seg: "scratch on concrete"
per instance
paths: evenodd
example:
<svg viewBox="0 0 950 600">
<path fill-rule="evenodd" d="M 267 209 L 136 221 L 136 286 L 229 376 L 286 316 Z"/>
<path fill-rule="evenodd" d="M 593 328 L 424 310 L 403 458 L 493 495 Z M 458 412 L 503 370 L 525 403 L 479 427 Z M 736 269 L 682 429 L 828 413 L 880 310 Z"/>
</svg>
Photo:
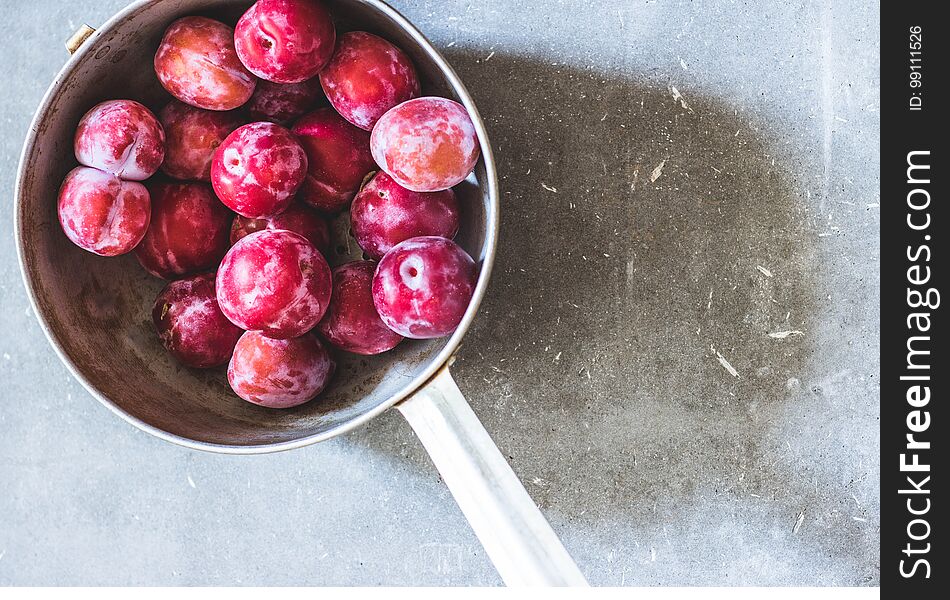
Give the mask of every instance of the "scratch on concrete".
<svg viewBox="0 0 950 600">
<path fill-rule="evenodd" d="M 725 357 L 712 346 L 710 346 L 711 350 L 715 353 L 717 359 L 721 365 L 725 368 L 727 372 L 734 377 L 739 378 L 739 373 L 733 366 Z"/>
<path fill-rule="evenodd" d="M 798 517 L 792 531 L 793 534 L 797 534 L 799 531 L 804 521 L 805 517 L 805 510 L 802 510 L 798 516 Z"/>
<path fill-rule="evenodd" d="M 670 83 L 669 89 L 671 93 L 673 100 L 679 102 L 683 109 L 688 111 L 693 112 L 691 108 L 687 104 L 684 98 L 677 88 Z"/>
<path fill-rule="evenodd" d="M 798 335 L 804 335 L 804 332 L 797 330 L 789 330 L 785 331 L 781 331 L 773 332 L 768 333 L 768 336 L 775 339 L 784 339 L 791 336 Z"/>
<path fill-rule="evenodd" d="M 662 174 L 664 168 L 667 161 L 664 159 L 653 169 L 650 175 L 650 179 L 651 183 L 655 182 Z"/>
</svg>

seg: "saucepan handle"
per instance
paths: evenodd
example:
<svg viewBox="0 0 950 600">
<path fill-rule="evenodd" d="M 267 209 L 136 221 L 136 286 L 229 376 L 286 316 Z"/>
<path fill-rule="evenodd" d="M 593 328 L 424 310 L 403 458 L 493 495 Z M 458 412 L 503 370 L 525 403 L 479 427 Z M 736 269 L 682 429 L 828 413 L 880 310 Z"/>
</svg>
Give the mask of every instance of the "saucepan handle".
<svg viewBox="0 0 950 600">
<path fill-rule="evenodd" d="M 420 390 L 397 406 L 427 450 L 445 482 L 505 583 L 510 586 L 538 585 L 557 586 L 588 586 L 583 575 L 502 455 L 466 401 L 446 366 Z"/>
</svg>

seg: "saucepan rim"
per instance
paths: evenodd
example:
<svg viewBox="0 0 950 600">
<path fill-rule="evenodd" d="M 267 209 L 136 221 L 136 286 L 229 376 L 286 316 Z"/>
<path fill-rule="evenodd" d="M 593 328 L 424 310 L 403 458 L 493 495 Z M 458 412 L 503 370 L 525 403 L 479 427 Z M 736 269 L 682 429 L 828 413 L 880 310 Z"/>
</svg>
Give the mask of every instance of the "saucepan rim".
<svg viewBox="0 0 950 600">
<path fill-rule="evenodd" d="M 95 40 L 110 33 L 113 28 L 155 0 L 137 0 L 116 13 L 94 32 L 64 64 L 47 90 L 33 118 L 20 156 L 15 189 L 15 240 L 19 265 L 31 306 L 44 333 L 59 357 L 76 379 L 101 403 L 127 422 L 156 437 L 188 448 L 226 454 L 263 454 L 299 448 L 351 431 L 408 397 L 426 384 L 452 357 L 473 320 L 486 291 L 495 257 L 499 227 L 499 199 L 496 169 L 485 126 L 468 91 L 456 73 L 440 53 L 411 22 L 382 0 L 350 0 L 368 6 L 381 13 L 401 28 L 436 65 L 470 115 L 479 138 L 486 176 L 480 187 L 487 188 L 489 201 L 485 217 L 485 236 L 481 268 L 472 300 L 459 326 L 436 356 L 432 358 L 421 372 L 386 401 L 348 420 L 325 431 L 291 440 L 248 445 L 222 444 L 201 441 L 171 433 L 142 420 L 123 409 L 98 390 L 66 352 L 39 305 L 36 290 L 26 263 L 23 232 L 24 192 L 23 187 L 28 168 L 25 160 L 33 151 L 40 133 L 40 125 L 69 76 L 94 45 Z"/>
</svg>

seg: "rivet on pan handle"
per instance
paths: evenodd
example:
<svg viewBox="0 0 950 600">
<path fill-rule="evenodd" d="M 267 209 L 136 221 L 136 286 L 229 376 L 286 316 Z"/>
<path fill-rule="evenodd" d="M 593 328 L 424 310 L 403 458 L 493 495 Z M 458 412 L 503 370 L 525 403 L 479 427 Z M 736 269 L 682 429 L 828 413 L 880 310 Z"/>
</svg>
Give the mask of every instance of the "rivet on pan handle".
<svg viewBox="0 0 950 600">
<path fill-rule="evenodd" d="M 70 54 L 74 54 L 86 40 L 90 36 L 95 32 L 94 28 L 84 23 L 80 27 L 65 43 L 66 48 Z"/>
</svg>

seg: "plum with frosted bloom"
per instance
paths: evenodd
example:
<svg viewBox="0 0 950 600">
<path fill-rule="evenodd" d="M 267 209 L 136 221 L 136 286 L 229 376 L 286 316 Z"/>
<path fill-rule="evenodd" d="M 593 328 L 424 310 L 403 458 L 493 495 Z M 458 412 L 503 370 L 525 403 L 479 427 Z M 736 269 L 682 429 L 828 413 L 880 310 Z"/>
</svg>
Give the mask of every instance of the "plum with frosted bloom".
<svg viewBox="0 0 950 600">
<path fill-rule="evenodd" d="M 465 108 L 460 104 L 449 99 L 434 97 L 423 97 L 407 101 L 389 110 L 374 126 L 370 143 L 372 155 L 376 163 L 398 183 L 411 190 L 427 192 L 448 189 L 463 181 L 472 171 L 479 157 L 480 151 L 475 128 Z"/>
<path fill-rule="evenodd" d="M 299 200 L 325 213 L 332 214 L 344 209 L 357 192 L 365 176 L 376 168 L 369 147 L 369 134 L 347 122 L 329 106 L 314 111 L 299 119 L 290 129 L 297 135 L 308 157 L 308 171 L 298 195 Z"/>
<path fill-rule="evenodd" d="M 318 0 L 258 0 L 240 19 L 235 27 L 234 44 L 241 61 L 250 71 L 262 79 L 276 83 L 298 83 L 316 76 L 329 60 L 333 52 L 336 39 L 335 27 L 329 14 Z"/>
<path fill-rule="evenodd" d="M 194 107 L 177 100 L 172 100 L 159 113 L 161 123 L 165 131 L 166 139 L 165 159 L 160 169 L 171 177 L 181 180 L 205 181 L 210 182 L 211 163 L 217 147 L 236 129 L 244 122 L 238 113 L 230 111 L 210 111 Z"/>
<path fill-rule="evenodd" d="M 377 121 L 390 109 L 403 102 L 419 96 L 421 90 L 419 80 L 412 62 L 403 51 L 383 38 L 366 32 L 355 31 L 343 34 L 329 63 L 320 74 L 320 80 L 324 91 L 331 104 L 347 121 L 365 130 L 371 130 Z"/>
<path fill-rule="evenodd" d="M 216 283 L 218 303 L 223 313 L 234 323 L 243 329 L 260 331 L 269 337 L 285 339 L 302 335 L 314 327 L 324 315 L 330 300 L 332 285 L 330 268 L 319 250 L 301 235 L 287 230 L 263 230 L 249 235 L 240 240 L 227 252 L 218 269 Z"/>
<path fill-rule="evenodd" d="M 169 283 L 158 295 L 152 309 L 153 322 L 161 342 L 168 352 L 184 365 L 195 368 L 209 368 L 227 363 L 237 342 L 243 331 L 228 320 L 219 309 L 215 294 L 215 277 L 213 273 L 204 273 Z"/>
<path fill-rule="evenodd" d="M 381 319 L 373 303 L 372 285 L 376 264 L 370 261 L 355 261 L 339 266 L 333 270 L 333 289 L 329 307 L 325 315 L 316 328 L 325 339 L 340 349 L 362 355 L 375 355 L 392 349 L 402 341 L 403 337 L 386 326 Z"/>
<path fill-rule="evenodd" d="M 126 180 L 142 181 L 153 175 L 159 168 L 165 156 L 165 134 L 158 120 L 152 112 L 140 103 L 130 100 L 111 100 L 97 104 L 82 117 L 77 128 L 74 139 L 74 150 L 77 160 L 83 165 L 96 168 Z"/>
<path fill-rule="evenodd" d="M 289 84 L 281 84 L 260 80 L 247 106 L 250 117 L 256 121 L 269 121 L 283 125 L 303 115 L 314 108 L 323 96 L 319 78 L 314 77 L 299 83 Z"/>
<path fill-rule="evenodd" d="M 245 125 L 232 132 L 217 149 L 212 161 L 211 178 L 215 193 L 224 204 L 242 216 L 253 218 L 262 218 L 279 214 L 290 205 L 307 172 L 308 158 L 300 143 L 287 129 L 270 122 L 257 122 Z"/>
<path fill-rule="evenodd" d="M 235 347 L 228 369 L 228 381 L 236 394 L 249 402 L 268 408 L 288 408 L 299 405 L 311 400 L 323 391 L 334 373 L 336 365 L 323 343 L 312 332 L 292 339 L 275 339 L 267 337 L 256 331 L 248 331 L 243 334 Z"/>
<path fill-rule="evenodd" d="M 147 186 L 152 200 L 151 222 L 144 237 L 135 250 L 136 256 L 142 266 L 153 275 L 167 279 L 172 279 L 191 273 L 213 268 L 224 255 L 228 247 L 228 236 L 233 214 L 217 200 L 209 184 L 192 182 L 150 181 Z"/>
<path fill-rule="evenodd" d="M 414 192 L 399 185 L 385 172 L 380 171 L 367 183 L 354 199 L 350 211 L 352 232 L 358 244 L 372 258 L 378 260 L 397 244 L 410 238 L 422 236 L 437 236 L 452 239 L 458 231 L 460 218 L 458 202 L 452 189 L 435 192 Z"/>
<path fill-rule="evenodd" d="M 205 17 L 189 16 L 174 21 L 166 30 L 154 58 L 154 70 L 161 84 L 171 95 L 185 103 L 199 108 L 222 111 L 235 109 L 246 103 L 253 93 L 257 80 L 244 66 L 239 59 L 234 46 L 234 30 L 223 23 Z"/>
<path fill-rule="evenodd" d="M 440 237 L 424 236 L 409 239 L 392 248 L 378 265 L 372 287 L 374 304 L 384 323 L 395 332 L 405 337 L 417 339 L 426 339 L 442 337 L 450 334 L 457 328 L 472 298 L 477 278 L 477 268 L 472 258 L 453 241 Z"/>
<path fill-rule="evenodd" d="M 58 219 L 67 237 L 80 248 L 102 256 L 115 256 L 130 252 L 144 237 L 149 226 L 151 209 L 149 192 L 143 184 L 131 181 L 124 181 L 113 175 L 93 168 L 80 166 L 69 172 L 60 187 L 57 205 Z"/>
</svg>

